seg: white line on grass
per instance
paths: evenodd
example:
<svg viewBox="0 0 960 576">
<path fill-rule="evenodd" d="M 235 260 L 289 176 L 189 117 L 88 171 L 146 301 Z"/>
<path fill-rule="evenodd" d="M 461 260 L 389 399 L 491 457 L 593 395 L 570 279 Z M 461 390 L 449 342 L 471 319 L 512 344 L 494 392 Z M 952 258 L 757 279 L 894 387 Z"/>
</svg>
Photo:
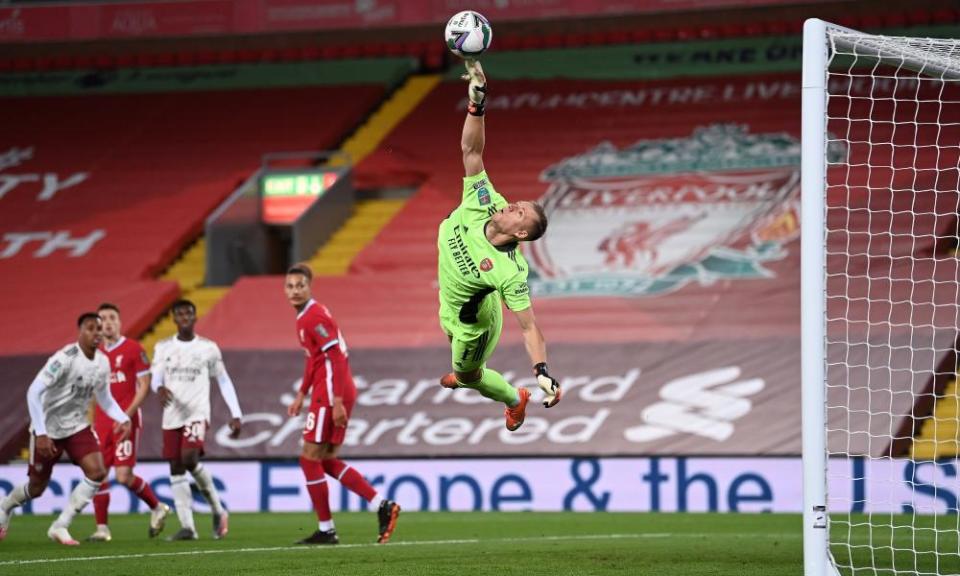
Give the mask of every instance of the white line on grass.
<svg viewBox="0 0 960 576">
<path fill-rule="evenodd" d="M 0 561 L 0 566 L 13 566 L 99 560 L 119 560 L 164 557 L 206 555 L 232 553 L 287 551 L 298 551 L 322 549 L 367 548 L 384 546 L 376 543 L 364 543 L 362 544 L 342 544 L 333 546 L 309 545 L 195 550 L 168 552 L 111 555 Z M 396 542 L 386 545 L 391 548 L 398 547 L 432 545 L 466 544 L 582 540 L 626 539 L 637 538 L 663 538 L 672 537 L 671 533 L 642 533 L 638 534 L 608 534 L 553 536 L 486 539 L 463 539 L 407 541 Z"/>
</svg>

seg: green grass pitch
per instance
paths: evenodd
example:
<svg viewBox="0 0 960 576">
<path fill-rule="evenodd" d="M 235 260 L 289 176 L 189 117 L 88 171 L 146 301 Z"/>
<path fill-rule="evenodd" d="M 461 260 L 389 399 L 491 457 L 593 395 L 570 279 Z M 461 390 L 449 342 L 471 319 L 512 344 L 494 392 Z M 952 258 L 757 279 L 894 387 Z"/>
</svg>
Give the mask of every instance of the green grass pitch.
<svg viewBox="0 0 960 576">
<path fill-rule="evenodd" d="M 221 541 L 212 541 L 208 515 L 196 515 L 201 539 L 195 542 L 166 542 L 161 539 L 178 528 L 174 517 L 159 540 L 147 539 L 147 515 L 111 517 L 114 541 L 69 548 L 50 543 L 44 535 L 52 517 L 14 516 L 9 537 L 0 544 L 0 575 L 120 574 L 166 576 L 220 574 L 270 575 L 293 574 L 410 575 L 515 574 L 526 576 L 568 574 L 794 576 L 802 573 L 801 516 L 788 514 L 646 514 L 612 513 L 403 513 L 390 545 L 375 545 L 376 521 L 373 513 L 339 513 L 336 517 L 341 546 L 310 547 L 292 545 L 316 526 L 312 514 L 269 513 L 232 515 L 229 536 Z M 942 533 L 935 549 L 943 547 L 939 558 L 916 554 L 889 556 L 898 564 L 896 573 L 934 572 L 938 559 L 940 574 L 954 573 L 958 565 L 956 532 L 948 542 Z M 86 515 L 75 520 L 71 534 L 81 540 L 94 530 L 92 516 Z M 908 549 L 916 533 L 893 534 L 888 531 L 883 534 Z M 853 540 L 867 545 L 870 534 L 851 534 Z M 857 560 L 872 565 L 869 555 Z"/>
</svg>

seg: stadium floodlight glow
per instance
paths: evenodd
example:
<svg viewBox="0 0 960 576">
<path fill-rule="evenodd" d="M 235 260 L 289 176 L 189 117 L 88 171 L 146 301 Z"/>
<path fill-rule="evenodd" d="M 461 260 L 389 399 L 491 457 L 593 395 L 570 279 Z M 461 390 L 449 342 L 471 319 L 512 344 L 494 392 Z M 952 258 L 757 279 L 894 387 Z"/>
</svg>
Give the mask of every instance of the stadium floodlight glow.
<svg viewBox="0 0 960 576">
<path fill-rule="evenodd" d="M 938 392 L 935 383 L 956 378 L 956 346 L 960 313 L 960 273 L 957 256 L 941 251 L 943 229 L 957 237 L 958 171 L 960 164 L 960 40 L 873 36 L 814 19 L 805 22 L 802 89 L 802 188 L 801 289 L 804 500 L 804 573 L 808 576 L 841 575 L 960 574 L 957 461 L 941 462 L 918 452 L 913 441 L 920 419 L 938 422 L 919 407 L 931 405 Z M 859 479 L 869 475 L 875 487 L 871 494 L 857 488 Z M 893 506 L 904 514 L 872 511 Z"/>
</svg>

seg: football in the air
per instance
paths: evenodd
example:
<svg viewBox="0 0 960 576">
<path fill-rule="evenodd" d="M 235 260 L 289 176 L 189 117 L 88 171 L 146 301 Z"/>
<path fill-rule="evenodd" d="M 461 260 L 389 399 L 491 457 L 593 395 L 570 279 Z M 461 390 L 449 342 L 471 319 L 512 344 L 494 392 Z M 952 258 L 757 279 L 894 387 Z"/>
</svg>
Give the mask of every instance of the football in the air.
<svg viewBox="0 0 960 576">
<path fill-rule="evenodd" d="M 488 20 L 476 11 L 466 10 L 458 13 L 449 20 L 445 28 L 445 41 L 447 46 L 453 53 L 462 58 L 477 59 L 489 48 L 492 40 L 492 29 Z"/>
</svg>

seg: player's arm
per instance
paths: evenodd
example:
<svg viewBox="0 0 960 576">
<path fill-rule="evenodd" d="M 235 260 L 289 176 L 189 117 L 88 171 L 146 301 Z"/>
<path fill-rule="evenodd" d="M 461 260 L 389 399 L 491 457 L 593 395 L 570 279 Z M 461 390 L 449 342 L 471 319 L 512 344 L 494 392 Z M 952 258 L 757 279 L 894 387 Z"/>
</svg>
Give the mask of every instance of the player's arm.
<svg viewBox="0 0 960 576">
<path fill-rule="evenodd" d="M 36 438 L 36 448 L 40 455 L 46 458 L 52 457 L 53 452 L 53 443 L 47 435 L 45 424 L 45 414 L 43 410 L 42 398 L 46 388 L 46 382 L 41 371 L 33 381 L 28 389 L 27 394 L 28 409 L 31 421 L 31 428 Z"/>
<path fill-rule="evenodd" d="M 486 80 L 481 66 L 478 61 L 466 60 L 465 64 L 467 72 L 463 77 L 469 81 L 468 96 L 469 100 L 468 113 L 464 122 L 461 144 L 465 174 L 468 177 L 478 174 L 484 170 L 482 156 L 485 143 L 485 131 L 484 118 L 486 94 Z"/>
<path fill-rule="evenodd" d="M 217 349 L 215 355 L 213 372 L 217 382 L 220 393 L 228 407 L 232 416 L 229 426 L 231 430 L 231 438 L 238 438 L 242 425 L 242 413 L 239 402 L 233 382 L 226 370 L 219 349 Z"/>
<path fill-rule="evenodd" d="M 310 394 L 313 383 L 313 367 L 312 356 L 306 355 L 305 357 L 304 372 L 297 395 L 293 401 L 288 407 L 287 412 L 289 417 L 294 417 L 298 416 L 306 397 Z M 308 340 L 311 337 L 307 335 Z"/>
<path fill-rule="evenodd" d="M 343 401 L 343 395 L 349 373 L 347 357 L 340 345 L 339 341 L 328 343 L 325 353 L 329 362 L 329 366 L 332 373 L 332 386 L 333 390 L 332 409 L 333 422 L 335 426 L 341 427 L 346 425 L 347 421 L 347 415 Z"/>
<path fill-rule="evenodd" d="M 126 440 L 130 433 L 130 418 L 119 405 L 113 397 L 111 392 L 108 378 L 104 378 L 94 387 L 96 402 L 105 413 L 118 424 L 114 429 L 120 437 L 120 441 Z M 104 373 L 109 375 L 109 368 Z"/>
<path fill-rule="evenodd" d="M 150 391 L 151 387 L 151 372 L 149 362 L 145 352 L 140 346 L 139 353 L 140 355 L 135 366 L 136 369 L 137 385 L 134 398 L 126 412 L 128 416 L 132 419 L 142 405 Z"/>
<path fill-rule="evenodd" d="M 151 373 L 148 371 L 137 376 L 137 386 L 134 398 L 125 413 L 131 418 L 136 414 L 148 395 L 151 387 Z"/>
<path fill-rule="evenodd" d="M 553 406 L 560 400 L 560 392 L 559 383 L 549 375 L 546 362 L 546 346 L 544 337 L 536 322 L 532 306 L 514 312 L 520 325 L 526 350 L 533 366 L 533 371 L 537 378 L 538 384 L 545 394 L 543 404 L 548 408 Z"/>
</svg>

